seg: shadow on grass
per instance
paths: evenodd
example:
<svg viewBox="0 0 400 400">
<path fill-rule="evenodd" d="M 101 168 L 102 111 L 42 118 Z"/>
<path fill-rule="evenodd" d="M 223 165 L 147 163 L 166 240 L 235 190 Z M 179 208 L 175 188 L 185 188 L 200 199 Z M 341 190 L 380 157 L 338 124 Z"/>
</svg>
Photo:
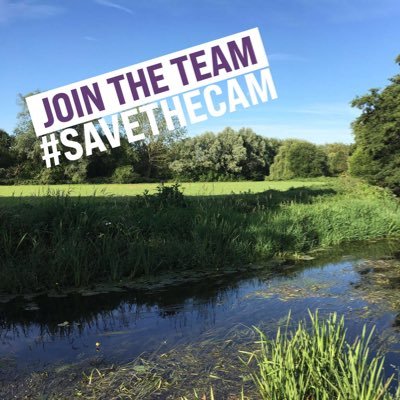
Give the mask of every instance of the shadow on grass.
<svg viewBox="0 0 400 400">
<path fill-rule="evenodd" d="M 184 195 L 185 199 L 192 201 L 201 200 L 214 201 L 218 200 L 227 201 L 234 201 L 238 199 L 245 200 L 250 202 L 255 201 L 263 201 L 272 206 L 277 205 L 283 202 L 306 203 L 310 203 L 314 197 L 329 196 L 334 196 L 338 191 L 332 188 L 303 187 L 291 188 L 284 191 L 271 189 L 258 193 L 247 192 L 215 195 Z M 23 196 L 0 196 L 0 207 L 10 205 L 35 205 L 43 203 L 46 199 L 53 198 L 68 198 L 72 201 L 75 200 L 96 202 L 113 201 L 123 202 L 133 200 L 143 199 L 144 194 L 138 195 L 126 195 L 122 196 L 110 195 L 105 192 L 96 194 L 91 196 L 69 196 L 67 191 L 54 190 L 45 195 Z"/>
<path fill-rule="evenodd" d="M 218 203 L 222 203 L 228 206 L 233 206 L 236 210 L 245 212 L 254 210 L 262 207 L 271 209 L 287 204 L 311 204 L 316 198 L 329 197 L 334 197 L 338 192 L 332 188 L 312 188 L 302 187 L 300 188 L 292 188 L 285 191 L 274 190 L 272 189 L 259 193 L 245 193 L 225 195 L 206 196 L 188 197 L 190 200 L 207 201 Z"/>
</svg>

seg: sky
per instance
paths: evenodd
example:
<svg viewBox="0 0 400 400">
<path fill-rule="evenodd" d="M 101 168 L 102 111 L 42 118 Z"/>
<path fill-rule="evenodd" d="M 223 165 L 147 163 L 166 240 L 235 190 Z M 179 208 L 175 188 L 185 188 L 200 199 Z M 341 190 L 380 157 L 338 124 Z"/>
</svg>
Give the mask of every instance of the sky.
<svg viewBox="0 0 400 400">
<path fill-rule="evenodd" d="M 278 96 L 275 100 L 202 122 L 188 127 L 188 135 L 196 135 L 206 131 L 219 131 L 228 126 L 237 129 L 245 126 L 264 136 L 279 138 L 299 138 L 318 143 L 340 142 L 351 143 L 353 139 L 350 125 L 360 112 L 349 105 L 354 96 L 365 94 L 370 88 L 380 88 L 386 85 L 389 78 L 400 71 L 394 60 L 400 52 L 400 0 L 191 0 L 0 0 L 0 128 L 12 133 L 17 121 L 16 116 L 20 109 L 17 100 L 19 93 L 26 94 L 35 90 L 44 91 L 88 78 L 255 27 L 259 27 L 269 61 Z"/>
</svg>

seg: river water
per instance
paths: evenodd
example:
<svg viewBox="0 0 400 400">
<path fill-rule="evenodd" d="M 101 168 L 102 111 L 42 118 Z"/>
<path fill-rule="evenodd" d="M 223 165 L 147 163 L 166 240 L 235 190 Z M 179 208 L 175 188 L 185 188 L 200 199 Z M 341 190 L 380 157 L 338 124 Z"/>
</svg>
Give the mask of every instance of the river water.
<svg viewBox="0 0 400 400">
<path fill-rule="evenodd" d="M 335 311 L 345 316 L 350 339 L 360 333 L 363 325 L 376 326 L 373 343 L 374 348 L 386 352 L 386 374 L 392 373 L 400 364 L 400 264 L 398 250 L 400 246 L 398 242 L 381 241 L 340 246 L 327 250 L 306 261 L 286 262 L 273 269 L 266 268 L 207 279 L 166 289 L 146 291 L 136 290 L 86 296 L 72 292 L 66 297 L 50 297 L 43 295 L 36 298 L 19 297 L 7 302 L 0 303 L 0 372 L 1 378 L 35 370 L 54 368 L 61 365 L 78 363 L 101 357 L 102 363 L 126 363 L 143 353 L 150 354 L 167 351 L 176 347 L 225 338 L 230 333 L 253 326 L 261 326 L 273 333 L 277 324 L 283 322 L 290 309 L 293 320 L 305 318 L 309 310 L 319 309 L 322 315 Z"/>
</svg>

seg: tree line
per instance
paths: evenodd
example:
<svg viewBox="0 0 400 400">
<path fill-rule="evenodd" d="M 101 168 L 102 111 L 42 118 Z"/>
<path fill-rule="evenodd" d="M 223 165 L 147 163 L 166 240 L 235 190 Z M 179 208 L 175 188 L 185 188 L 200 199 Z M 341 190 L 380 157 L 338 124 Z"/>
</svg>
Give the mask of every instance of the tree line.
<svg viewBox="0 0 400 400">
<path fill-rule="evenodd" d="M 226 128 L 218 133 L 209 132 L 193 137 L 187 137 L 186 130 L 178 127 L 170 132 L 163 122 L 162 116 L 158 115 L 160 135 L 153 136 L 148 122 L 142 120 L 140 126 L 147 139 L 131 144 L 125 137 L 121 137 L 121 146 L 101 152 L 96 150 L 92 155 L 73 162 L 64 161 L 58 166 L 47 169 L 43 163 L 40 142 L 37 138 L 23 97 L 20 95 L 21 111 L 17 117 L 17 125 L 12 135 L 0 129 L 0 184 L 37 183 L 47 184 L 58 183 L 78 183 L 93 182 L 124 183 L 147 182 L 174 179 L 185 181 L 214 181 L 280 179 L 305 178 L 323 176 L 336 176 L 347 172 L 365 179 L 371 183 L 389 188 L 400 195 L 400 74 L 391 78 L 388 85 L 382 89 L 371 89 L 369 93 L 354 99 L 351 106 L 361 109 L 361 114 L 352 124 L 355 141 L 353 145 L 338 143 L 318 145 L 302 140 L 289 139 L 283 140 L 265 137 L 248 128 L 238 129 Z M 83 136 L 83 126 L 76 126 L 76 130 Z M 395 62 L 400 65 L 400 55 Z"/>
<path fill-rule="evenodd" d="M 22 109 L 18 116 L 18 122 L 13 136 L 0 129 L 0 182 L 4 184 L 33 183 L 47 184 L 62 183 L 125 183 L 148 182 L 172 179 L 184 181 L 221 181 L 244 180 L 284 179 L 339 175 L 347 170 L 347 162 L 352 146 L 338 143 L 318 146 L 310 142 L 298 140 L 280 140 L 259 135 L 249 128 L 235 130 L 228 127 L 218 133 L 209 132 L 193 137 L 187 137 L 186 130 L 178 127 L 172 132 L 163 126 L 161 117 L 159 121 L 160 135 L 152 136 L 150 127 L 143 120 L 141 125 L 147 139 L 130 144 L 125 136 L 121 138 L 121 146 L 101 152 L 96 150 L 90 157 L 84 157 L 74 162 L 69 162 L 65 159 L 57 166 L 47 169 L 43 163 L 40 143 L 35 134 L 23 97 L 20 98 Z M 74 127 L 83 137 L 83 125 Z"/>
</svg>

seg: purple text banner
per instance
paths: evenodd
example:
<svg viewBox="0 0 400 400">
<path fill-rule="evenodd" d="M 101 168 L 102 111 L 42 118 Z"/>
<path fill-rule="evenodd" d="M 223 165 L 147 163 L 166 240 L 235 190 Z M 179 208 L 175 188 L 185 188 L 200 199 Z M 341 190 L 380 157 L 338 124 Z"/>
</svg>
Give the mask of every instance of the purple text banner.
<svg viewBox="0 0 400 400">
<path fill-rule="evenodd" d="M 258 28 L 254 28 L 239 33 L 156 58 L 78 82 L 37 94 L 26 98 L 36 135 L 40 136 L 146 104 L 157 100 L 189 91 L 207 85 L 258 70 L 269 66 L 268 60 Z"/>
</svg>

